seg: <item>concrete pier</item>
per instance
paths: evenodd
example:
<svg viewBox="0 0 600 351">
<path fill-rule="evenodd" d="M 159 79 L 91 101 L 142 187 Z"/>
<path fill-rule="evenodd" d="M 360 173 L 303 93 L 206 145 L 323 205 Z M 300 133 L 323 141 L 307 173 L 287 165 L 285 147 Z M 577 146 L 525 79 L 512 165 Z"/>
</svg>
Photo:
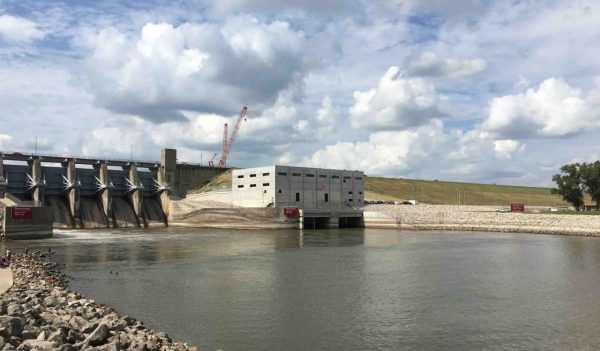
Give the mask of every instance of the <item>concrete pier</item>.
<svg viewBox="0 0 600 351">
<path fill-rule="evenodd" d="M 160 167 L 157 173 L 157 180 L 159 184 L 163 189 L 160 195 L 160 199 L 163 211 L 168 218 L 169 213 L 169 203 L 172 190 L 175 186 L 175 182 L 177 165 L 176 162 L 177 158 L 175 149 L 165 149 L 167 148 L 161 150 L 161 154 Z"/>
<path fill-rule="evenodd" d="M 81 227 L 80 223 L 80 185 L 78 182 L 76 170 L 75 159 L 67 159 L 62 165 L 66 168 L 67 180 L 66 188 L 69 207 L 73 220 L 73 225 L 76 229 Z"/>
<path fill-rule="evenodd" d="M 135 163 L 131 163 L 127 166 L 122 167 L 129 172 L 129 183 L 130 189 L 128 194 L 130 202 L 137 217 L 139 223 L 143 223 L 143 188 L 141 185 L 140 180 L 138 175 L 137 166 Z"/>
<path fill-rule="evenodd" d="M 99 187 L 99 195 L 104 213 L 106 217 L 109 227 L 113 227 L 112 200 L 112 188 L 109 176 L 107 163 L 104 161 L 100 161 L 93 166 L 96 172 L 96 176 L 100 182 Z"/>
<path fill-rule="evenodd" d="M 3 155 L 4 154 L 0 153 L 0 198 L 4 198 L 6 191 L 7 184 L 4 172 L 3 159 Z"/>
<path fill-rule="evenodd" d="M 41 162 L 40 158 L 36 156 L 31 156 L 33 157 L 29 160 L 29 164 L 31 168 L 31 173 L 30 186 L 33 192 L 32 195 L 33 205 L 36 207 L 44 207 L 45 205 L 44 195 L 45 183 L 43 180 Z"/>
</svg>

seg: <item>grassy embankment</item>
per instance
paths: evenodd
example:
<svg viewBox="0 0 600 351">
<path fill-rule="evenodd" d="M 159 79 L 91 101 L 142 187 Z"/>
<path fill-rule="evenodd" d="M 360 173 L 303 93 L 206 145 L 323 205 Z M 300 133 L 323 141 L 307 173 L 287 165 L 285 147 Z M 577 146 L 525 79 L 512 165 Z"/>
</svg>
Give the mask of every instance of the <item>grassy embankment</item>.
<svg viewBox="0 0 600 351">
<path fill-rule="evenodd" d="M 377 177 L 366 177 L 365 184 L 365 199 L 378 200 L 403 200 L 414 199 L 427 204 L 458 204 L 460 196 L 460 205 L 474 205 L 507 206 L 512 202 L 522 202 L 530 206 L 549 206 L 558 207 L 569 206 L 556 195 L 552 195 L 549 188 L 499 185 L 467 183 L 440 181 L 415 180 Z"/>
<path fill-rule="evenodd" d="M 229 188 L 231 188 L 232 180 L 232 173 L 231 169 L 214 176 L 210 181 L 203 185 L 189 191 L 190 194 L 198 193 Z"/>
<path fill-rule="evenodd" d="M 551 194 L 548 188 L 467 183 L 440 181 L 414 180 L 396 178 L 366 177 L 365 184 L 365 198 L 372 200 L 406 200 L 413 199 L 430 204 L 458 204 L 458 196 L 460 195 L 460 205 L 474 205 L 507 206 L 512 202 L 523 202 L 530 206 L 549 206 L 558 207 L 569 206 L 557 196 Z M 206 184 L 189 192 L 194 193 L 223 189 L 231 187 L 231 169 L 218 175 Z"/>
</svg>

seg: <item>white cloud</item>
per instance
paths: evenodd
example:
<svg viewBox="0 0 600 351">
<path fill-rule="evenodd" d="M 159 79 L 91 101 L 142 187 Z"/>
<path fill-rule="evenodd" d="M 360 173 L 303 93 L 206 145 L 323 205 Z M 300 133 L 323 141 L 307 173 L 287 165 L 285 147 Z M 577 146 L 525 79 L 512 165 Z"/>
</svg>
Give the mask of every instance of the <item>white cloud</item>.
<svg viewBox="0 0 600 351">
<path fill-rule="evenodd" d="M 288 151 L 279 156 L 276 163 L 282 165 L 286 165 L 291 164 L 291 163 L 293 159 L 291 152 Z"/>
<path fill-rule="evenodd" d="M 598 107 L 598 101 L 593 92 L 587 96 L 583 95 L 581 90 L 570 86 L 561 78 L 548 78 L 539 85 L 538 89 L 528 89 L 525 94 L 509 95 L 495 98 L 490 102 L 489 116 L 481 125 L 482 129 L 504 136 L 517 138 L 534 137 L 563 137 L 587 131 L 600 126 L 600 113 L 594 106 Z"/>
<path fill-rule="evenodd" d="M 482 72 L 486 67 L 486 61 L 482 59 L 470 59 L 442 58 L 432 52 L 424 52 L 423 54 L 410 56 L 405 59 L 405 68 L 407 75 L 424 77 L 428 76 L 432 77 L 463 78 Z"/>
<path fill-rule="evenodd" d="M 9 144 L 12 139 L 12 136 L 5 134 L 0 134 L 0 148 L 4 148 Z"/>
<path fill-rule="evenodd" d="M 12 42 L 30 42 L 44 38 L 45 34 L 39 27 L 37 23 L 22 17 L 13 16 L 4 14 L 5 15 L 0 15 L 0 36 L 5 39 Z"/>
<path fill-rule="evenodd" d="M 230 0 L 226 1 L 212 0 L 210 3 L 212 7 L 212 12 L 219 16 L 222 16 L 234 13 L 241 13 L 262 12 L 291 13 L 295 12 L 315 14 L 330 14 L 341 10 L 349 6 L 343 2 L 334 0 L 288 0 L 284 1 L 280 0 Z"/>
<path fill-rule="evenodd" d="M 372 133 L 367 141 L 357 142 L 339 142 L 326 146 L 309 157 L 305 158 L 304 162 L 307 166 L 347 169 L 360 169 L 372 174 L 389 174 L 400 173 L 409 169 L 413 160 L 423 159 L 428 157 L 439 144 L 444 142 L 443 124 L 437 119 L 428 124 L 414 129 L 402 131 L 384 131 Z"/>
<path fill-rule="evenodd" d="M 524 150 L 525 146 L 518 141 L 509 139 L 502 140 L 498 140 L 494 141 L 494 149 L 497 154 L 502 157 L 511 158 L 512 154 L 516 152 L 521 152 Z"/>
<path fill-rule="evenodd" d="M 252 17 L 230 17 L 222 26 L 210 23 L 173 25 L 164 23 L 148 23 L 142 29 L 139 37 L 129 35 L 110 28 L 102 30 L 97 37 L 93 55 L 88 58 L 82 78 L 88 90 L 95 96 L 97 104 L 115 112 L 136 115 L 151 121 L 184 120 L 182 110 L 226 114 L 237 112 L 242 105 L 247 104 L 255 110 L 260 110 L 274 103 L 281 92 L 287 89 L 302 89 L 302 81 L 312 64 L 318 61 L 318 53 L 308 56 L 311 51 L 302 32 L 294 31 L 287 22 L 279 21 L 264 24 Z"/>
<path fill-rule="evenodd" d="M 48 63 L 40 63 L 25 61 L 11 60 L 0 65 L 0 110 L 1 132 L 10 134 L 13 138 L 10 144 L 11 149 L 18 151 L 33 151 L 36 137 L 38 138 L 38 147 L 54 153 L 80 154 L 82 141 L 87 137 L 87 132 L 96 124 L 107 118 L 107 112 L 94 108 L 91 104 L 92 98 L 83 91 L 74 87 L 70 84 L 74 78 L 68 68 Z"/>
<path fill-rule="evenodd" d="M 448 133 L 449 138 L 454 141 L 447 149 L 447 158 L 452 161 L 458 163 L 476 159 L 492 146 L 492 142 L 489 133 L 475 130 L 471 130 L 464 132 L 460 130 L 453 130 Z"/>
<path fill-rule="evenodd" d="M 349 109 L 351 123 L 353 128 L 377 129 L 402 128 L 416 126 L 427 123 L 430 119 L 440 116 L 438 109 L 438 96 L 433 85 L 420 78 L 409 78 L 403 77 L 399 68 L 395 66 L 389 68 L 379 81 L 377 88 L 362 92 L 354 91 L 355 104 Z"/>
<path fill-rule="evenodd" d="M 456 129 L 446 130 L 441 120 L 433 119 L 428 124 L 401 131 L 382 131 L 371 133 L 366 141 L 350 142 L 342 141 L 325 146 L 303 159 L 303 163 L 308 166 L 347 169 L 360 169 L 371 175 L 397 176 L 409 178 L 456 179 L 491 182 L 491 179 L 522 179 L 524 166 L 529 161 L 523 157 L 524 145 L 517 141 L 507 140 L 495 140 L 489 132 L 475 130 L 463 131 Z"/>
<path fill-rule="evenodd" d="M 462 18 L 469 15 L 475 14 L 480 12 L 482 8 L 480 0 L 455 0 L 451 1 L 443 0 L 395 0 L 391 1 L 387 0 L 365 0 L 363 2 L 371 14 L 380 17 L 389 17 L 401 15 L 408 15 L 423 12 L 429 14 L 433 13 L 445 15 L 448 18 L 453 20 Z"/>
<path fill-rule="evenodd" d="M 320 107 L 317 111 L 315 119 L 318 126 L 318 133 L 320 137 L 326 136 L 333 132 L 335 128 L 339 118 L 340 112 L 338 107 L 334 104 L 329 96 L 325 96 L 322 101 Z"/>
</svg>

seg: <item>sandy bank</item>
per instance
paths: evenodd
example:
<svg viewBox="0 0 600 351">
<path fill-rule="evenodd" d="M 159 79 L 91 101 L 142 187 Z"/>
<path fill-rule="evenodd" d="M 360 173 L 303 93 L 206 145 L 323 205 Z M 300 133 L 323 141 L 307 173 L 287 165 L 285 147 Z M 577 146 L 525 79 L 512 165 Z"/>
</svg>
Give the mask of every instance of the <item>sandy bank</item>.
<svg viewBox="0 0 600 351">
<path fill-rule="evenodd" d="M 0 294 L 5 292 L 7 290 L 13 285 L 13 281 L 12 272 L 10 268 L 0 268 Z"/>
<path fill-rule="evenodd" d="M 497 212 L 495 207 L 487 206 L 424 205 L 409 206 L 405 205 L 370 205 L 365 207 L 365 211 L 381 213 L 390 219 L 405 226 L 409 226 L 419 230 L 456 230 L 479 231 L 510 232 L 540 233 L 569 235 L 600 236 L 600 216 L 523 213 Z"/>
</svg>

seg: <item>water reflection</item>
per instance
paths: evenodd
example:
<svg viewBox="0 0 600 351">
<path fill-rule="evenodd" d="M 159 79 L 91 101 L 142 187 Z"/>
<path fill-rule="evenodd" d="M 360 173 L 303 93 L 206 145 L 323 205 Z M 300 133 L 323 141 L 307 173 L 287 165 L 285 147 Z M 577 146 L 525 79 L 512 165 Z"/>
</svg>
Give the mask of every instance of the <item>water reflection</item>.
<svg viewBox="0 0 600 351">
<path fill-rule="evenodd" d="M 156 263 L 187 259 L 200 256 L 227 256 L 267 251 L 321 247 L 346 247 L 365 244 L 365 229 L 326 230 L 315 230 L 305 231 L 299 230 L 265 231 L 235 231 L 223 229 L 213 229 L 209 230 L 195 229 L 182 230 L 173 228 L 163 229 L 131 230 L 58 231 L 52 239 L 41 240 L 11 241 L 0 244 L 15 250 L 23 250 L 27 248 L 45 253 L 48 248 L 53 248 L 62 262 L 69 264 L 83 263 L 92 264 L 97 263 L 135 261 Z M 195 235 L 203 237 L 200 242 Z"/>
<path fill-rule="evenodd" d="M 154 230 L 62 232 L 51 240 L 6 243 L 13 249 L 29 248 L 45 251 L 51 246 L 58 261 L 65 264 L 66 272 L 75 277 L 71 285 L 100 302 L 114 306 L 123 313 L 138 316 L 151 327 L 164 329 L 177 339 L 190 341 L 203 349 L 296 350 L 319 349 L 451 349 L 596 349 L 600 344 L 600 338 L 595 327 L 600 320 L 600 240 L 595 238 L 483 233 L 418 233 L 355 229 L 296 231 L 248 231 L 181 229 L 168 228 Z M 119 271 L 120 275 L 109 274 L 110 270 Z"/>
</svg>

